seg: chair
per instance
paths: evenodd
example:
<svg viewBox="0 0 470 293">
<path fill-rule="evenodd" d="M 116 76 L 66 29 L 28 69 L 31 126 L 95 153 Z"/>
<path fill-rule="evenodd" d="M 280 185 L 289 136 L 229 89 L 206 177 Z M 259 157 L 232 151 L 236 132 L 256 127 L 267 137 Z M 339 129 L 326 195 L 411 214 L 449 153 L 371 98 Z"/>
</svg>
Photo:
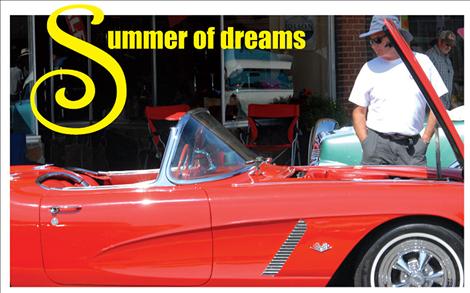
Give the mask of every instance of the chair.
<svg viewBox="0 0 470 293">
<path fill-rule="evenodd" d="M 167 142 L 170 131 L 170 128 L 177 124 L 178 120 L 191 108 L 185 104 L 178 104 L 180 105 L 160 106 L 147 106 L 145 109 L 145 115 L 147 119 L 148 124 L 148 128 L 151 135 L 151 139 L 155 148 L 156 154 L 156 158 L 161 158 Z M 144 164 L 147 168 L 148 157 L 148 153 Z"/>
<path fill-rule="evenodd" d="M 298 127 L 299 111 L 299 105 L 283 104 L 250 104 L 248 107 L 248 140 L 247 147 L 254 150 L 255 152 L 276 154 L 272 162 L 274 162 L 289 149 L 291 151 L 290 158 L 290 164 L 294 165 L 297 157 L 300 161 L 300 152 L 298 138 L 299 131 Z"/>
</svg>

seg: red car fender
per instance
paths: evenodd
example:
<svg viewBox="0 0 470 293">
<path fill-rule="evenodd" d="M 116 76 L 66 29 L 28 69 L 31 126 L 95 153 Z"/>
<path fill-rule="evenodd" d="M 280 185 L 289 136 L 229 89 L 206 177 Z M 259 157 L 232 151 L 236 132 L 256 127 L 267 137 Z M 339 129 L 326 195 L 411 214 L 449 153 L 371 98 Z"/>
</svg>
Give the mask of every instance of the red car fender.
<svg viewBox="0 0 470 293">
<path fill-rule="evenodd" d="M 237 279 L 245 286 L 287 285 L 298 286 L 322 286 L 327 284 L 330 279 L 356 245 L 375 228 L 394 219 L 411 216 L 444 219 L 463 226 L 463 184 L 459 183 L 415 180 L 390 182 L 390 180 L 374 180 L 364 182 L 340 181 L 296 182 L 294 186 L 291 182 L 237 184 L 230 189 L 212 186 L 207 188 L 211 206 L 214 246 L 214 264 L 212 277 L 208 285 L 217 286 L 233 285 L 233 280 Z M 263 272 L 279 250 L 300 219 L 306 222 L 307 228 L 304 235 L 280 271 L 274 276 L 263 276 Z M 332 248 L 321 253 L 314 249 L 316 242 L 321 246 L 326 243 Z M 442 195 L 445 191 L 449 195 L 444 206 L 442 202 Z"/>
</svg>

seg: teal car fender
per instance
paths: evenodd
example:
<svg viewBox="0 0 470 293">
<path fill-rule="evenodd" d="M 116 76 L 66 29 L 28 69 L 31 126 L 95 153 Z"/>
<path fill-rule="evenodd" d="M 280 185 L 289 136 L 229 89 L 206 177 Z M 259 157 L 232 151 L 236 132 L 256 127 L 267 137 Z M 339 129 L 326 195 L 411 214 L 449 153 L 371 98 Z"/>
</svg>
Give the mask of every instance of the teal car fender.
<svg viewBox="0 0 470 293">
<path fill-rule="evenodd" d="M 359 141 L 352 126 L 348 127 L 344 127 L 330 132 L 322 137 L 320 145 L 320 152 L 319 165 L 321 166 L 334 165 L 361 165 L 362 151 L 361 143 Z M 439 128 L 439 134 L 441 158 L 441 167 L 448 167 L 456 161 L 456 158 L 443 130 Z M 428 147 L 426 155 L 427 157 L 427 167 L 436 167 L 436 135 L 434 135 Z M 463 119 L 458 121 L 453 121 L 458 133 L 462 140 L 464 140 L 464 123 Z"/>
</svg>

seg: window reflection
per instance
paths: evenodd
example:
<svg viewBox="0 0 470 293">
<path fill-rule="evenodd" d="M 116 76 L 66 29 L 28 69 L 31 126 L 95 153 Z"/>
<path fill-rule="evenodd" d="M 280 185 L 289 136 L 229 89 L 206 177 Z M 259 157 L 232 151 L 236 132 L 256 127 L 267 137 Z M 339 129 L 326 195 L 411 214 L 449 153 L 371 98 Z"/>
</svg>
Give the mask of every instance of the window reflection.
<svg viewBox="0 0 470 293">
<path fill-rule="evenodd" d="M 224 101 L 225 121 L 246 120 L 248 105 L 253 104 L 293 103 L 303 90 L 316 93 L 327 99 L 331 98 L 328 62 L 329 43 L 328 38 L 328 16 L 224 16 L 224 28 L 233 27 L 239 31 L 253 30 L 251 31 L 301 30 L 305 32 L 307 46 L 301 50 L 249 50 L 245 49 L 233 50 L 224 50 L 225 93 L 223 97 Z M 235 102 L 233 97 L 234 93 L 239 101 Z"/>
</svg>

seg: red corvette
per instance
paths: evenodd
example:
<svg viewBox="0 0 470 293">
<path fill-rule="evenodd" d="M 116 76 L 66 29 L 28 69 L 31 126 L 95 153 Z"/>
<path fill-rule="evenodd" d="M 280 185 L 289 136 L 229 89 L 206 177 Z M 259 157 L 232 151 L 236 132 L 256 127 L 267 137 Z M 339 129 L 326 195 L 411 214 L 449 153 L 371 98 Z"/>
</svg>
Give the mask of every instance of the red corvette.
<svg viewBox="0 0 470 293">
<path fill-rule="evenodd" d="M 272 165 L 269 159 L 256 157 L 203 109 L 195 109 L 186 114 L 171 132 L 160 169 L 123 172 L 93 172 L 87 170 L 49 166 L 18 166 L 11 169 L 11 286 L 313 286 L 340 285 L 370 286 L 464 286 L 463 256 L 464 194 L 463 168 L 438 170 L 421 167 L 385 166 L 351 167 L 293 167 Z M 438 98 L 395 28 L 387 23 L 387 33 L 425 94 L 443 129 L 450 135 L 459 163 L 463 167 L 463 145 Z"/>
</svg>

